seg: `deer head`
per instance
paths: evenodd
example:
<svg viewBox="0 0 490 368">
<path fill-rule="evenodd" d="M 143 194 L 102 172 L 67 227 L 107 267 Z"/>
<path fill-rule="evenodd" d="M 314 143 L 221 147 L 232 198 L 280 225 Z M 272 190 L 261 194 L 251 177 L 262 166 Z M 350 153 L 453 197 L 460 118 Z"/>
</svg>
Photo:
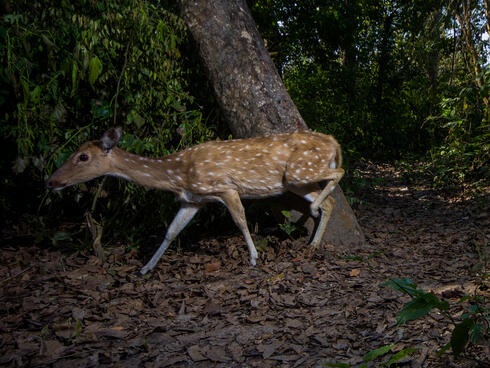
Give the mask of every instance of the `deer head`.
<svg viewBox="0 0 490 368">
<path fill-rule="evenodd" d="M 100 140 L 90 141 L 81 145 L 77 151 L 72 154 L 69 158 L 46 182 L 46 186 L 51 189 L 60 190 L 66 187 L 88 181 L 103 175 L 110 174 L 111 170 L 111 155 L 114 148 L 120 139 L 122 134 L 122 128 L 112 128 L 104 133 Z"/>
</svg>

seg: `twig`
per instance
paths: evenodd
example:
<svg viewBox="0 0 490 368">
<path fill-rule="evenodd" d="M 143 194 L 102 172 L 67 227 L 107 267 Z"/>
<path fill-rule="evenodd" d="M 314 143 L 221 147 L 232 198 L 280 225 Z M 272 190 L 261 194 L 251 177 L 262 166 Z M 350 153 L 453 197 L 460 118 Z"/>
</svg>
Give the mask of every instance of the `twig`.
<svg viewBox="0 0 490 368">
<path fill-rule="evenodd" d="M 94 197 L 91 208 L 91 213 L 94 212 L 97 200 L 99 197 L 106 179 L 106 176 L 104 176 L 97 189 L 97 191 Z"/>
<path fill-rule="evenodd" d="M 125 52 L 124 61 L 123 67 L 122 67 L 120 75 L 118 79 L 116 90 L 116 93 L 114 97 L 114 117 L 113 121 L 115 127 L 116 124 L 117 112 L 118 100 L 117 102 L 120 89 L 120 85 L 122 78 L 123 75 L 127 66 L 127 62 L 129 47 L 132 41 L 128 41 Z"/>
<path fill-rule="evenodd" d="M 0 280 L 0 284 L 4 284 L 3 283 L 8 281 L 26 272 L 32 268 L 34 267 L 32 266 L 30 266 L 25 269 L 14 275 L 6 278 L 2 280 Z"/>
</svg>

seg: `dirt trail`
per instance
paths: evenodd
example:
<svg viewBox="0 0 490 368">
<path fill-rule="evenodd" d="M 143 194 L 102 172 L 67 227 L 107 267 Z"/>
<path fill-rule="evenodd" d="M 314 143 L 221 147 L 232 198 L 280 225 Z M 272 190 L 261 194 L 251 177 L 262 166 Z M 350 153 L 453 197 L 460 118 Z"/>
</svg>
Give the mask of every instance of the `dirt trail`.
<svg viewBox="0 0 490 368">
<path fill-rule="evenodd" d="M 362 170 L 364 178 L 384 178 L 374 189 L 364 192 L 356 213 L 367 238 L 367 245 L 357 248 L 337 249 L 327 245 L 312 253 L 302 239 L 291 241 L 269 237 L 266 249 L 260 252 L 260 262 L 253 268 L 248 266 L 248 252 L 241 236 L 201 242 L 196 252 L 178 252 L 172 250 L 164 256 L 149 278 L 138 278 L 135 273 L 141 266 L 141 258 L 135 253 L 116 248 L 104 265 L 87 252 L 66 257 L 57 252 L 31 247 L 5 247 L 0 250 L 0 366 L 15 367 L 25 366 L 76 367 L 114 366 L 121 367 L 315 367 L 327 362 L 359 364 L 367 351 L 396 342 L 397 348 L 416 347 L 419 351 L 402 366 L 411 367 L 475 367 L 489 356 L 488 347 L 478 347 L 471 350 L 480 363 L 466 359 L 453 360 L 449 353 L 438 359 L 434 353 L 449 341 L 450 330 L 438 314 L 399 327 L 395 327 L 395 316 L 407 299 L 380 284 L 391 278 L 408 278 L 456 305 L 451 311 L 456 315 L 462 308 L 456 304 L 462 293 L 488 295 L 488 286 L 479 288 L 472 267 L 480 262 L 476 249 L 489 241 L 487 209 L 478 207 L 478 203 L 458 198 L 444 198 L 428 187 L 407 185 L 391 166 L 367 165 Z"/>
</svg>

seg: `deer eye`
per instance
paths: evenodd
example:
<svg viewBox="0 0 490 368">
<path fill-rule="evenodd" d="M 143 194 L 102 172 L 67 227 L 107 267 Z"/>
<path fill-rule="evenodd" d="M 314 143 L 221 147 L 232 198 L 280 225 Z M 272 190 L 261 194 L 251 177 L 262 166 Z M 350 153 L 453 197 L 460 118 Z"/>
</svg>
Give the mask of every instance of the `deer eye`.
<svg viewBox="0 0 490 368">
<path fill-rule="evenodd" d="M 87 161 L 89 158 L 87 154 L 82 154 L 79 156 L 79 160 L 82 161 Z"/>
</svg>

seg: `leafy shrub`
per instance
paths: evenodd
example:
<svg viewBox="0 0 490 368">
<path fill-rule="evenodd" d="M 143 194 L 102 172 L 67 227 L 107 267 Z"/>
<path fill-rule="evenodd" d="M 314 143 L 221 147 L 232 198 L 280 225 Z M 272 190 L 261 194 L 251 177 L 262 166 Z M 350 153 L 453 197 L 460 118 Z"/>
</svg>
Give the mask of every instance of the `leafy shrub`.
<svg viewBox="0 0 490 368">
<path fill-rule="evenodd" d="M 5 177 L 1 185 L 4 196 L 0 202 L 2 213 L 12 212 L 8 219 L 13 221 L 24 212 L 43 214 L 47 209 L 53 221 L 74 211 L 76 218 L 80 219 L 80 211 L 88 208 L 69 207 L 74 198 L 88 206 L 93 195 L 85 186 L 69 190 L 65 197 L 43 191 L 42 183 L 83 141 L 99 138 L 106 129 L 115 125 L 123 126 L 125 133 L 121 142 L 122 147 L 138 154 L 159 156 L 208 139 L 214 135 L 203 123 L 202 115 L 194 106 L 194 99 L 187 91 L 188 72 L 180 49 L 187 41 L 186 30 L 182 20 L 170 11 L 174 6 L 163 1 L 134 1 L 50 0 L 35 2 L 25 0 L 12 2 L 10 13 L 3 16 L 0 26 L 2 68 L 0 72 L 0 100 L 6 107 L 0 130 L 9 152 L 1 164 Z M 129 227 L 119 226 L 120 230 L 129 233 L 144 221 L 151 224 L 158 220 L 163 227 L 171 213 L 155 211 L 154 201 L 168 198 L 161 194 L 147 194 L 146 190 L 130 185 L 118 185 L 116 180 L 108 180 L 106 185 L 111 191 L 100 191 L 104 203 L 106 223 L 115 224 L 121 218 L 138 218 Z M 20 205 L 8 194 L 24 186 L 28 183 L 32 191 L 20 190 L 30 198 L 23 197 Z M 135 216 L 136 212 L 144 214 L 146 206 L 151 206 L 151 216 Z M 10 171 L 11 162 L 15 162 L 13 168 L 17 175 Z"/>
<path fill-rule="evenodd" d="M 447 350 L 452 348 L 453 356 L 457 357 L 466 351 L 469 344 L 478 344 L 487 340 L 490 336 L 489 319 L 490 321 L 490 312 L 481 296 L 466 296 L 460 299 L 460 304 L 466 301 L 470 302 L 466 312 L 461 315 L 461 321 L 456 321 L 449 312 L 450 305 L 446 300 L 440 300 L 435 294 L 425 292 L 417 287 L 417 285 L 408 279 L 391 279 L 380 286 L 390 286 L 394 289 L 410 296 L 412 300 L 405 304 L 404 308 L 397 316 L 397 321 L 398 325 L 423 317 L 429 314 L 433 309 L 437 309 L 447 319 L 448 323 L 454 324 L 454 328 L 452 332 L 450 342 L 440 350 L 439 355 Z"/>
</svg>

